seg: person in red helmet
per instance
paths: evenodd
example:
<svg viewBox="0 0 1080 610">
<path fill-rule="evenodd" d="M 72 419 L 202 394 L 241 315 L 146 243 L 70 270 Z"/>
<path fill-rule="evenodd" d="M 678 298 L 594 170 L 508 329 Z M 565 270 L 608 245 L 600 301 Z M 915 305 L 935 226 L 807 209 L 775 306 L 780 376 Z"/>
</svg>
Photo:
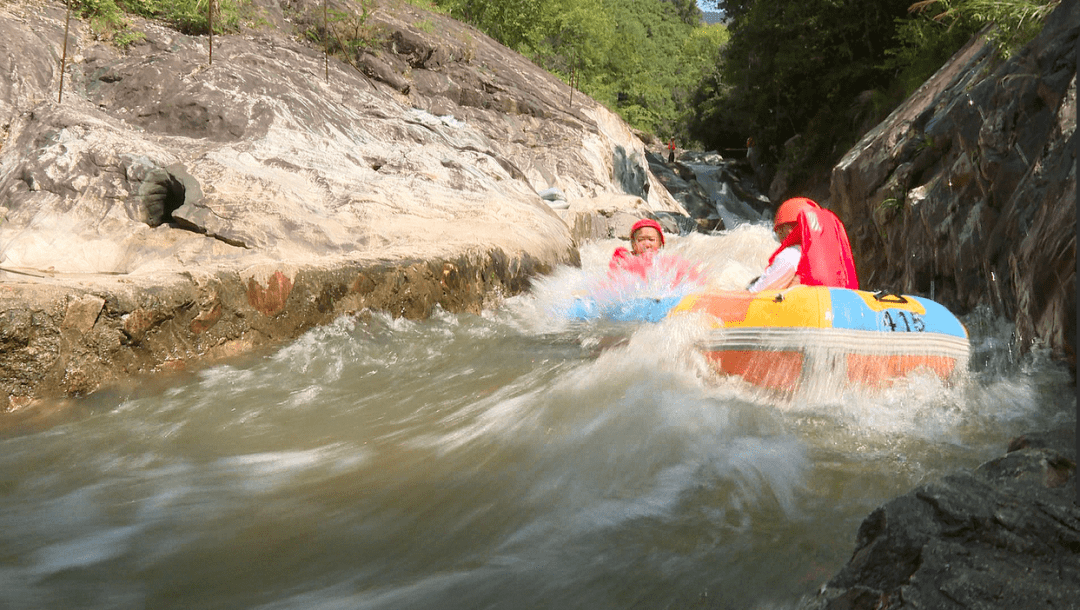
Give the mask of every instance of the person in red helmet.
<svg viewBox="0 0 1080 610">
<path fill-rule="evenodd" d="M 665 241 L 661 225 L 657 221 L 650 219 L 641 219 L 632 226 L 630 233 L 630 249 L 620 247 L 616 249 L 609 264 L 609 268 L 613 271 L 621 269 L 629 270 L 644 276 L 647 268 L 651 261 L 651 257 L 665 245 Z"/>
<path fill-rule="evenodd" d="M 825 286 L 858 289 L 858 281 L 848 238 L 844 226 L 837 216 L 808 198 L 799 197 L 785 200 L 777 211 L 773 229 L 782 242 L 770 258 L 768 266 L 764 272 L 747 287 L 752 292 L 774 289 L 783 289 L 797 284 Z"/>
<path fill-rule="evenodd" d="M 615 250 L 609 264 L 609 275 L 613 278 L 626 273 L 632 274 L 644 279 L 668 277 L 676 284 L 682 284 L 687 281 L 699 281 L 701 277 L 700 271 L 688 261 L 676 255 L 656 256 L 665 245 L 665 238 L 662 227 L 657 221 L 650 219 L 641 219 L 633 225 L 630 232 L 630 249 L 621 246 Z"/>
</svg>

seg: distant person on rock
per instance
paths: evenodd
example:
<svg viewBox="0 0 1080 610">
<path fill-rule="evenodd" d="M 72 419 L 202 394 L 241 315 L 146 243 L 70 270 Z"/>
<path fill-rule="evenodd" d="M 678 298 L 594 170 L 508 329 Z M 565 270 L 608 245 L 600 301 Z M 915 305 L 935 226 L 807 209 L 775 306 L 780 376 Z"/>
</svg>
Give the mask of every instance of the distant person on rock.
<svg viewBox="0 0 1080 610">
<path fill-rule="evenodd" d="M 761 151 L 759 147 L 757 147 L 753 137 L 749 137 L 747 140 L 747 159 L 755 175 L 761 173 Z"/>
<path fill-rule="evenodd" d="M 675 283 L 680 283 L 687 279 L 699 279 L 700 273 L 687 261 L 675 255 L 662 257 L 655 256 L 665 245 L 665 239 L 662 227 L 657 221 L 650 219 L 641 219 L 632 226 L 630 233 L 630 249 L 620 247 L 616 249 L 609 263 L 609 275 L 615 276 L 621 273 L 630 273 L 646 280 L 651 273 L 671 273 Z"/>
<path fill-rule="evenodd" d="M 670 138 L 668 145 L 669 155 L 668 159 L 669 163 L 675 163 L 675 153 L 676 147 L 674 138 Z"/>
<path fill-rule="evenodd" d="M 768 268 L 747 287 L 752 292 L 783 289 L 800 284 L 858 289 L 858 282 L 848 238 L 844 226 L 835 214 L 807 198 L 798 197 L 783 202 L 777 211 L 774 226 L 774 230 L 781 241 L 779 248 L 770 256 Z"/>
</svg>

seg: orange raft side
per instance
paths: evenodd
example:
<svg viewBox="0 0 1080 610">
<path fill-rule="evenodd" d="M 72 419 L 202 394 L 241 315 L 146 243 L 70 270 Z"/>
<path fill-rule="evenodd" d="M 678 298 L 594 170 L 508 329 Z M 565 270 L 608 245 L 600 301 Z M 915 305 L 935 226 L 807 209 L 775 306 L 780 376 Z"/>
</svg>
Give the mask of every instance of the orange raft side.
<svg viewBox="0 0 1080 610">
<path fill-rule="evenodd" d="M 845 384 L 879 387 L 917 372 L 928 372 L 946 380 L 967 367 L 969 348 L 966 330 L 946 308 L 928 299 L 825 287 L 798 286 L 787 290 L 756 293 L 721 291 L 687 296 L 669 313 L 707 312 L 715 321 L 702 350 L 717 372 L 739 376 L 758 386 L 790 392 L 811 381 L 840 376 Z"/>
</svg>

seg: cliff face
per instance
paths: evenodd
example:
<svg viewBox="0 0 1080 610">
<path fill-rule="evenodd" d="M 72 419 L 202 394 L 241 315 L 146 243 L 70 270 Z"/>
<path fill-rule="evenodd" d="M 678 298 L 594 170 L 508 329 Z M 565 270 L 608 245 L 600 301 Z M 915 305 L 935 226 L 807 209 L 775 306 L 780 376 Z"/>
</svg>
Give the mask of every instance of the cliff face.
<svg viewBox="0 0 1080 610">
<path fill-rule="evenodd" d="M 65 22 L 64 4 L 49 2 L 0 5 L 0 348 L 1 410 L 22 406 L 45 394 L 82 395 L 111 380 L 241 352 L 292 336 L 344 313 L 373 307 L 412 317 L 426 316 L 433 307 L 478 311 L 492 297 L 525 289 L 530 275 L 577 260 L 575 239 L 589 236 L 588 223 L 563 219 L 540 194 L 554 189 L 582 209 L 612 208 L 641 213 L 685 213 L 663 188 L 654 188 L 641 141 L 612 113 L 472 28 L 405 3 L 385 2 L 366 21 L 372 47 L 346 61 L 329 59 L 300 35 L 322 16 L 321 4 L 261 2 L 262 26 L 236 35 L 215 37 L 211 64 L 207 38 L 183 35 L 159 24 L 132 19 L 147 39 L 125 51 L 97 41 L 87 24 L 72 20 L 62 101 L 58 101 Z M 611 222 L 599 230 L 619 231 Z"/>
<path fill-rule="evenodd" d="M 1057 356 L 1068 360 L 1075 372 L 1076 300 L 1076 53 L 1080 21 L 1080 2 L 1065 1 L 1053 12 L 1040 36 L 1004 63 L 980 39 L 970 43 L 886 120 L 864 137 L 832 171 L 831 206 L 847 224 L 863 286 L 931 295 L 960 314 L 985 305 L 1016 321 L 1019 342 L 1024 349 L 1037 340 L 1045 342 Z"/>
<path fill-rule="evenodd" d="M 864 520 L 858 532 L 851 560 L 810 599 L 800 606 L 804 610 L 902 610 L 920 608 L 1038 608 L 1066 610 L 1076 608 L 1080 587 L 1080 506 L 1076 502 L 1076 447 L 1072 429 L 1024 435 L 1013 440 L 1002 457 L 989 461 L 973 471 L 956 473 L 919 487 L 879 507 Z"/>
<path fill-rule="evenodd" d="M 1007 62 L 999 62 L 981 41 L 973 41 L 884 122 L 868 134 L 832 171 L 831 204 L 847 223 L 863 286 L 931 294 L 958 312 L 986 305 L 1015 320 L 1021 348 L 1041 340 L 1076 370 L 1076 74 L 1080 3 L 1066 0 L 1052 13 L 1041 35 Z M 970 472 L 960 472 L 921 486 L 873 511 L 861 524 L 850 561 L 801 607 L 807 610 L 941 608 L 1075 608 L 1080 589 L 1080 506 L 1076 502 L 1076 436 L 1071 427 L 1014 438 L 1004 455 Z"/>
</svg>

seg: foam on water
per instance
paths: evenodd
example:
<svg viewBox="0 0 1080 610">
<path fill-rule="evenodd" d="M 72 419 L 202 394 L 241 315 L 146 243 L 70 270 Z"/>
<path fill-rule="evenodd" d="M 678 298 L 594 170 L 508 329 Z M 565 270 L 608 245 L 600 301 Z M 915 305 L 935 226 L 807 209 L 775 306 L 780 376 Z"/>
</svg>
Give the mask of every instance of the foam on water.
<svg viewBox="0 0 1080 610">
<path fill-rule="evenodd" d="M 560 268 L 527 293 L 481 315 L 438 312 L 426 321 L 409 321 L 371 312 L 316 329 L 269 355 L 198 371 L 173 388 L 135 391 L 83 421 L 0 443 L 0 472 L 8 473 L 0 500 L 0 542 L 17 560 L 0 565 L 0 601 L 11 607 L 110 607 L 425 608 L 519 607 L 600 608 L 692 606 L 704 591 L 721 591 L 731 607 L 764 608 L 809 592 L 848 558 L 857 525 L 874 507 L 925 479 L 999 454 L 1008 435 L 1063 421 L 1071 413 L 1060 369 L 1038 351 L 1018 361 L 1008 346 L 1011 327 L 986 318 L 964 320 L 973 335 L 972 374 L 956 385 L 917 375 L 881 391 L 856 388 L 781 398 L 714 372 L 697 348 L 710 324 L 699 316 L 685 315 L 651 324 L 559 320 L 552 309 L 606 276 L 613 240 L 584 247 L 582 268 Z M 670 237 L 668 251 L 701 264 L 708 285 L 727 289 L 744 287 L 776 245 L 767 227 L 746 225 L 718 236 Z"/>
<path fill-rule="evenodd" d="M 716 375 L 693 346 L 704 337 L 705 321 L 688 319 L 680 326 L 667 319 L 656 325 L 610 328 L 599 322 L 579 330 L 583 344 L 602 343 L 603 332 L 620 334 L 626 348 L 609 349 L 562 381 L 587 395 L 589 380 L 599 379 L 633 388 L 639 379 L 654 389 L 668 374 L 680 378 L 680 394 L 690 391 L 710 394 L 720 406 L 709 405 L 713 413 L 724 413 L 728 404 L 743 402 L 779 412 L 785 422 L 811 422 L 813 434 L 801 437 L 820 447 L 860 449 L 867 456 L 887 454 L 928 443 L 961 444 L 969 434 L 1014 422 L 1030 422 L 1044 398 L 1032 379 L 1016 379 L 1017 360 L 1011 346 L 1011 325 L 980 311 L 964 321 L 972 331 L 972 369 L 946 382 L 931 374 L 914 374 L 884 387 L 849 386 L 839 360 L 833 372 L 808 381 L 795 396 L 777 396 L 739 380 Z M 762 263 L 777 245 L 769 226 L 749 224 L 711 237 L 699 234 L 670 238 L 667 250 L 697 262 L 709 288 L 740 289 L 763 269 Z M 537 289 L 507 305 L 521 317 L 531 321 L 521 327 L 536 332 L 547 324 L 550 331 L 564 328 L 557 321 L 560 300 L 591 290 L 603 279 L 609 254 L 620 242 L 609 240 L 588 245 L 582 249 L 582 269 L 562 269 L 538 283 Z M 1060 377 L 1046 381 L 1052 385 L 1068 382 Z M 1043 362 L 1035 367 L 1044 374 L 1049 364 Z M 1037 349 L 1027 359 L 1040 357 Z"/>
<path fill-rule="evenodd" d="M 550 275 L 536 279 L 528 295 L 510 300 L 511 306 L 530 329 L 554 331 L 565 329 L 568 324 L 567 313 L 576 299 L 588 298 L 596 302 L 600 307 L 638 297 L 655 298 L 681 296 L 708 288 L 719 289 L 742 289 L 764 269 L 764 263 L 777 245 L 770 230 L 766 226 L 745 224 L 732 231 L 712 236 L 693 234 L 685 236 L 668 236 L 665 248 L 656 255 L 657 263 L 645 279 L 629 273 L 609 273 L 608 263 L 615 248 L 626 244 L 617 240 L 599 240 L 580 247 L 581 268 L 561 266 Z M 688 277 L 676 276 L 677 266 L 664 263 L 679 259 L 691 262 L 693 271 Z"/>
</svg>

